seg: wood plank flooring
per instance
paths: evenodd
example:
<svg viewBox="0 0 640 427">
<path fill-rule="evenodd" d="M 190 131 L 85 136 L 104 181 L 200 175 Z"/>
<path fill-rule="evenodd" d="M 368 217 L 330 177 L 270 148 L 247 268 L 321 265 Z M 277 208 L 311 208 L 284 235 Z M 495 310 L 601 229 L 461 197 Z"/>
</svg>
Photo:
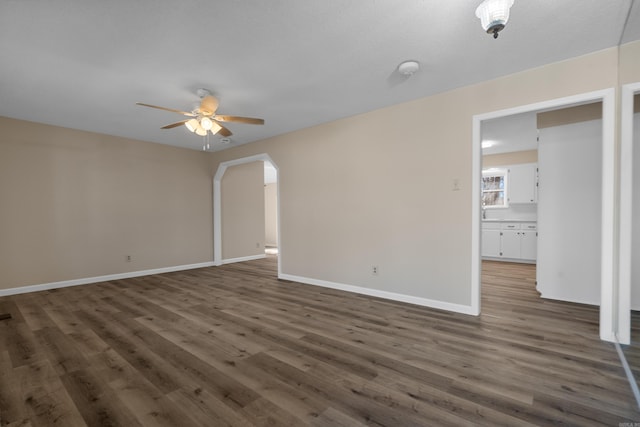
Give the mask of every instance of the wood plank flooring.
<svg viewBox="0 0 640 427">
<path fill-rule="evenodd" d="M 616 426 L 624 422 L 640 422 L 640 418 L 613 345 L 598 340 L 598 310 L 593 307 L 538 299 L 535 289 L 535 265 L 483 262 L 483 314 L 478 318 L 284 281 L 276 279 L 276 257 L 262 260 L 0 298 L 0 313 L 11 312 L 12 319 L 0 321 L 0 426 L 9 426 L 352 426 L 599 425 Z"/>
</svg>

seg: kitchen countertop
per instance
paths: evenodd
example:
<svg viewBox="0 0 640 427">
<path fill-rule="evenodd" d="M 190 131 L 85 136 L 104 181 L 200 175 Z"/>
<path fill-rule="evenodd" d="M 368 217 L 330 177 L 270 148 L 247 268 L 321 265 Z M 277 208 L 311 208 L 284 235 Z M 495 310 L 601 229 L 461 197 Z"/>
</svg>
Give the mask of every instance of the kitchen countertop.
<svg viewBox="0 0 640 427">
<path fill-rule="evenodd" d="M 510 222 L 529 223 L 535 223 L 538 221 L 536 220 L 530 220 L 512 219 L 482 219 L 482 222 Z"/>
</svg>

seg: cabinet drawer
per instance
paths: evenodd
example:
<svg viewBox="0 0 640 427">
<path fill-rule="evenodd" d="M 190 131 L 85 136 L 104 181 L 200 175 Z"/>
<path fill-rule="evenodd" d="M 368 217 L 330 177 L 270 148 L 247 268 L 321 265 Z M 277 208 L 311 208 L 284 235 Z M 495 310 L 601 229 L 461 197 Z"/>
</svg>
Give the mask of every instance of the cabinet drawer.
<svg viewBox="0 0 640 427">
<path fill-rule="evenodd" d="M 482 229 L 485 230 L 500 230 L 501 228 L 501 223 L 493 222 L 483 222 L 482 225 Z"/>
<path fill-rule="evenodd" d="M 521 228 L 521 224 L 519 223 L 514 223 L 506 222 L 501 224 L 501 229 L 504 230 L 518 230 Z"/>
<path fill-rule="evenodd" d="M 521 229 L 524 230 L 536 231 L 537 229 L 537 224 L 533 223 L 522 223 L 521 225 Z"/>
</svg>

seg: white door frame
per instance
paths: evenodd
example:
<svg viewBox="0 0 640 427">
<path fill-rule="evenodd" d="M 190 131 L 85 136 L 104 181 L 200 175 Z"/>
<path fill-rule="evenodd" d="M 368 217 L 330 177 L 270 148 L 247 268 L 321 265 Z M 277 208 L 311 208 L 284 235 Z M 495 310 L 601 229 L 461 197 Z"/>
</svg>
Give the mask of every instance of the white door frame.
<svg viewBox="0 0 640 427">
<path fill-rule="evenodd" d="M 640 82 L 622 86 L 621 95 L 621 131 L 620 164 L 620 222 L 619 259 L 619 286 L 617 302 L 619 312 L 617 330 L 617 339 L 620 344 L 630 344 L 631 315 L 631 297 L 632 237 L 633 171 L 634 95 L 640 92 Z"/>
<path fill-rule="evenodd" d="M 277 237 L 279 246 L 278 261 L 278 278 L 281 274 L 282 244 L 280 233 L 280 198 L 279 189 L 280 183 L 278 167 L 268 154 L 264 153 L 232 160 L 220 163 L 213 179 L 213 221 L 214 261 L 214 265 L 218 266 L 223 264 L 222 253 L 222 238 L 221 233 L 222 229 L 221 206 L 222 202 L 221 197 L 221 180 L 228 167 L 259 161 L 267 161 L 271 163 L 276 170 L 277 180 Z"/>
<path fill-rule="evenodd" d="M 614 285 L 615 193 L 615 88 L 591 92 L 482 114 L 473 116 L 472 145 L 472 211 L 471 310 L 474 315 L 480 315 L 481 285 L 480 227 L 481 223 L 480 200 L 482 154 L 481 149 L 481 121 L 528 112 L 550 110 L 569 106 L 601 101 L 603 105 L 602 120 L 602 173 L 601 280 L 600 339 L 614 342 L 617 323 L 614 319 L 614 295 L 616 289 Z"/>
</svg>

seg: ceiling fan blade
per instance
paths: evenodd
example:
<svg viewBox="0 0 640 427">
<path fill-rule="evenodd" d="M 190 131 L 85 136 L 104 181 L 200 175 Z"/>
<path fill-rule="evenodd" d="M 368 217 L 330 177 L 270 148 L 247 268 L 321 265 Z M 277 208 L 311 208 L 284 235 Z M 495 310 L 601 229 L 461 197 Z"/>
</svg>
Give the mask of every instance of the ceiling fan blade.
<svg viewBox="0 0 640 427">
<path fill-rule="evenodd" d="M 137 102 L 136 105 L 138 105 L 153 108 L 171 112 L 173 112 L 185 115 L 185 116 L 194 117 L 196 116 L 192 113 L 179 110 L 164 107 L 143 103 Z"/>
<path fill-rule="evenodd" d="M 207 95 L 202 99 L 199 110 L 203 115 L 207 116 L 214 115 L 218 107 L 219 102 L 216 98 L 210 95 Z"/>
<path fill-rule="evenodd" d="M 220 126 L 220 128 L 216 134 L 219 134 L 225 137 L 228 137 L 232 135 L 232 133 L 230 130 L 218 123 Z"/>
<path fill-rule="evenodd" d="M 226 122 L 235 122 L 242 123 L 251 124 L 264 125 L 264 119 L 245 117 L 237 116 L 221 115 L 216 115 L 214 118 L 219 121 Z"/>
<path fill-rule="evenodd" d="M 188 121 L 188 120 L 189 119 L 185 120 L 170 124 L 162 127 L 161 129 L 169 129 L 177 127 L 184 124 Z"/>
</svg>

